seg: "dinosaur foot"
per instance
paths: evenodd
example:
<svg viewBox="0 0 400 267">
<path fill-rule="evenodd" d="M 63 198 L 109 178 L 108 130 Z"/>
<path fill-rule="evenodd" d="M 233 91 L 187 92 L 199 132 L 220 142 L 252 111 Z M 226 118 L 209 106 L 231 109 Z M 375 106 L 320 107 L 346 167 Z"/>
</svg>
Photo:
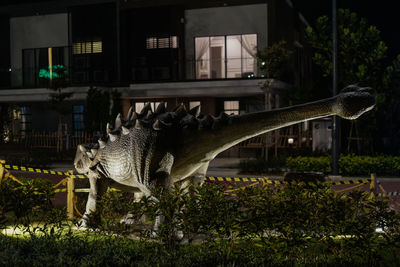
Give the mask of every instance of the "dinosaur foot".
<svg viewBox="0 0 400 267">
<path fill-rule="evenodd" d="M 131 225 L 135 224 L 136 221 L 135 220 L 133 215 L 129 213 L 125 215 L 125 217 L 124 215 L 120 221 L 121 224 L 126 224 Z"/>
</svg>

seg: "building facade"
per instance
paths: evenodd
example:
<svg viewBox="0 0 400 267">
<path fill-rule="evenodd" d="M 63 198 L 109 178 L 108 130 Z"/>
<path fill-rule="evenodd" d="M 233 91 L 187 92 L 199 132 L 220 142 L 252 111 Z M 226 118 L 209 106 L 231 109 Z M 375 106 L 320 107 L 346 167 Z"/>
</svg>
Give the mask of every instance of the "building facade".
<svg viewBox="0 0 400 267">
<path fill-rule="evenodd" d="M 0 6 L 1 53 L 0 58 L 0 104 L 10 106 L 17 110 L 15 131 L 26 132 L 34 130 L 54 130 L 57 126 L 57 116 L 46 104 L 49 98 L 49 91 L 40 75 L 43 70 L 51 71 L 53 66 L 62 65 L 67 70 L 69 79 L 65 91 L 75 93 L 67 101 L 70 111 L 66 121 L 71 131 L 78 133 L 84 130 L 83 113 L 87 92 L 91 86 L 107 90 L 119 90 L 124 116 L 131 105 L 138 112 L 145 102 L 151 102 L 154 108 L 162 101 L 166 102 L 168 110 L 183 102 L 189 108 L 200 105 L 202 112 L 215 115 L 221 112 L 237 114 L 265 109 L 265 94 L 260 86 L 266 81 L 260 69 L 262 63 L 257 60 L 257 51 L 284 39 L 294 51 L 282 80 L 272 80 L 273 109 L 284 105 L 280 96 L 293 88 L 306 85 L 311 78 L 311 59 L 309 49 L 305 46 L 304 33 L 308 22 L 294 9 L 290 0 L 238 1 L 186 1 L 180 0 L 158 1 L 126 0 L 102 0 L 35 2 L 21 0 L 15 3 Z"/>
</svg>

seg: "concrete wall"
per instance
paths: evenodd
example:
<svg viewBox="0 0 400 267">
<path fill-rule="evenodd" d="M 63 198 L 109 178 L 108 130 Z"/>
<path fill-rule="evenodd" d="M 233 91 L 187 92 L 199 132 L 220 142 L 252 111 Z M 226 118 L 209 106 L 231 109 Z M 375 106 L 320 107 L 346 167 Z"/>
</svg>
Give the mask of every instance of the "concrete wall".
<svg viewBox="0 0 400 267">
<path fill-rule="evenodd" d="M 268 31 L 267 22 L 267 4 L 256 4 L 254 5 L 234 6 L 213 8 L 209 8 L 189 10 L 185 10 L 185 52 L 186 60 L 191 61 L 195 61 L 194 38 L 197 37 L 216 36 L 242 34 L 257 34 L 257 39 L 258 49 L 261 49 L 267 46 L 267 35 Z M 187 64 L 187 68 L 186 72 L 187 78 L 194 78 L 194 64 Z"/>
<path fill-rule="evenodd" d="M 65 13 L 61 14 L 43 15 L 35 16 L 10 18 L 10 40 L 11 66 L 15 73 L 12 77 L 12 86 L 22 86 L 22 72 L 20 71 L 22 67 L 22 49 L 55 47 L 66 46 L 68 45 L 68 14 Z"/>
</svg>

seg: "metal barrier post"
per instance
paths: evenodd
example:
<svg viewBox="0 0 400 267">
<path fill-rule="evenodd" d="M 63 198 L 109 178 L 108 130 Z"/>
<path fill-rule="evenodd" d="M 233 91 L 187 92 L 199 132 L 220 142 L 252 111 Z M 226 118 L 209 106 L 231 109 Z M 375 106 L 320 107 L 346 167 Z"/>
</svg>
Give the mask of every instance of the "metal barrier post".
<svg viewBox="0 0 400 267">
<path fill-rule="evenodd" d="M 74 177 L 73 179 L 70 175 L 67 179 L 67 213 L 68 219 L 73 219 L 74 217 L 74 202 L 73 204 L 74 198 Z"/>
<path fill-rule="evenodd" d="M 2 164 L 6 163 L 4 162 L 6 161 L 0 160 L 0 186 L 3 179 L 4 172 L 4 168 Z"/>
<path fill-rule="evenodd" d="M 371 200 L 372 198 L 376 198 L 378 188 L 377 184 L 376 173 L 371 173 L 371 177 L 370 190 L 370 196 Z"/>
</svg>

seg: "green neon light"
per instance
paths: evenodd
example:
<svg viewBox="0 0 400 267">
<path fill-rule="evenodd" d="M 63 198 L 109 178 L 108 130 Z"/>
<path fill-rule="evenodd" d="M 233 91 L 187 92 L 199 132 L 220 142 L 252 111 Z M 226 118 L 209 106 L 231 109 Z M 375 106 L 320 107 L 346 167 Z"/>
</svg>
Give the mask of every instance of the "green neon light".
<svg viewBox="0 0 400 267">
<path fill-rule="evenodd" d="M 42 78 L 52 79 L 55 78 L 60 78 L 64 76 L 67 72 L 67 71 L 63 65 L 56 65 L 52 66 L 48 66 L 48 69 L 40 69 L 39 72 L 39 77 Z"/>
</svg>

